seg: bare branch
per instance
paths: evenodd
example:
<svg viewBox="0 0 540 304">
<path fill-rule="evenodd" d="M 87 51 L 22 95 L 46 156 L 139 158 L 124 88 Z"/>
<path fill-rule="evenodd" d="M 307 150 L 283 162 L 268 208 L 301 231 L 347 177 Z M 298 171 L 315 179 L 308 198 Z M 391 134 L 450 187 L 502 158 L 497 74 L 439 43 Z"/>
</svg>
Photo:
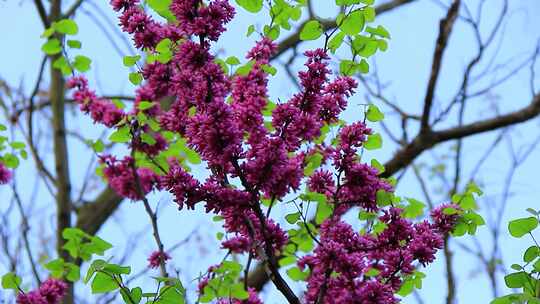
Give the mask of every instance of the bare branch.
<svg viewBox="0 0 540 304">
<path fill-rule="evenodd" d="M 424 151 L 439 143 L 468 136 L 490 131 L 512 125 L 524 122 L 533 118 L 540 114 L 540 94 L 537 94 L 528 106 L 514 112 L 504 115 L 485 120 L 472 123 L 440 131 L 432 131 L 418 134 L 409 144 L 398 151 L 391 160 L 387 162 L 385 166 L 386 170 L 382 175 L 390 176 L 407 166 Z"/>
<path fill-rule="evenodd" d="M 459 11 L 460 0 L 454 0 L 447 13 L 446 17 L 440 21 L 439 30 L 439 35 L 437 39 L 433 58 L 432 67 L 424 102 L 424 107 L 421 122 L 421 130 L 424 132 L 429 129 L 429 124 L 430 114 L 434 97 L 437 82 L 440 72 L 443 56 L 446 49 L 449 37 Z"/>
</svg>

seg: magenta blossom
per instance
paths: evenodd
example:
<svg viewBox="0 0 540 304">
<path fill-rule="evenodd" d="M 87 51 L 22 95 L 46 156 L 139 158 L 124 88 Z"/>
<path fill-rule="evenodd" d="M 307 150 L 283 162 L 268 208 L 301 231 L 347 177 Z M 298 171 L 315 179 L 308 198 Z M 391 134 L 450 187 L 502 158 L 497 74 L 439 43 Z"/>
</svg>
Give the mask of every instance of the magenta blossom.
<svg viewBox="0 0 540 304">
<path fill-rule="evenodd" d="M 60 303 L 66 292 L 68 287 L 66 283 L 60 280 L 52 278 L 48 278 L 45 282 L 44 281 L 38 289 L 31 291 L 27 293 L 19 293 L 16 300 L 18 304 L 56 304 Z"/>
<path fill-rule="evenodd" d="M 6 168 L 4 164 L 0 163 L 0 184 L 8 184 L 12 177 L 12 172 L 7 168 Z"/>
<path fill-rule="evenodd" d="M 157 268 L 163 263 L 165 264 L 167 261 L 171 259 L 171 256 L 167 253 L 166 252 L 154 251 L 148 258 L 148 263 L 149 261 L 148 267 L 149 267 L 153 269 Z"/>
</svg>

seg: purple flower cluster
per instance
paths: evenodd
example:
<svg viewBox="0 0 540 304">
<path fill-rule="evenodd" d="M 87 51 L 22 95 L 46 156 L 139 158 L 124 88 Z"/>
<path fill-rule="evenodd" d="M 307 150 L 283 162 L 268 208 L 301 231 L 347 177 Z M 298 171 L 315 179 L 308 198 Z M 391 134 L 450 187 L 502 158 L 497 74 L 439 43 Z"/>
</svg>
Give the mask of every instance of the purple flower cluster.
<svg viewBox="0 0 540 304">
<path fill-rule="evenodd" d="M 181 25 L 181 28 L 186 35 L 190 36 L 192 35 L 207 38 L 213 41 L 217 41 L 220 35 L 225 31 L 224 24 L 232 20 L 235 14 L 234 9 L 226 0 L 216 0 L 212 1 L 207 5 L 203 5 L 201 0 L 174 0 L 170 7 L 172 11 Z"/>
<path fill-rule="evenodd" d="M 97 97 L 94 91 L 90 90 L 88 86 L 88 82 L 84 76 L 77 76 L 69 80 L 67 84 L 68 88 L 76 88 L 76 90 L 73 94 L 73 98 L 79 105 L 82 112 L 89 114 L 95 122 L 101 123 L 108 127 L 113 127 L 124 118 L 125 114 L 122 110 L 116 107 L 111 101 L 103 99 Z"/>
<path fill-rule="evenodd" d="M 254 65 L 250 72 L 245 76 L 237 76 L 234 80 L 232 92 L 232 106 L 240 129 L 249 134 L 249 143 L 253 145 L 261 142 L 268 132 L 264 126 L 264 119 L 262 112 L 267 105 L 267 86 L 268 82 L 267 75 L 262 68 L 262 65 L 268 64 L 270 56 L 274 53 L 277 47 L 276 44 L 267 38 L 262 38 L 248 53 L 246 58 L 254 61 Z"/>
<path fill-rule="evenodd" d="M 148 267 L 154 269 L 159 267 L 161 263 L 165 263 L 172 258 L 171 257 L 168 253 L 165 252 L 155 251 L 149 256 L 148 261 L 149 262 Z"/>
<path fill-rule="evenodd" d="M 8 184 L 12 177 L 12 172 L 7 168 L 6 168 L 4 164 L 0 163 L 0 184 Z"/>
<path fill-rule="evenodd" d="M 177 40 L 182 36 L 176 27 L 154 21 L 141 7 L 138 0 L 112 0 L 111 3 L 115 11 L 122 11 L 122 14 L 119 19 L 123 31 L 133 35 L 134 44 L 138 48 L 153 48 L 163 39 L 168 38 Z"/>
<path fill-rule="evenodd" d="M 402 210 L 398 208 L 391 208 L 384 211 L 378 220 L 387 227 L 379 234 L 361 234 L 354 232 L 351 226 L 336 217 L 326 220 L 321 226 L 320 245 L 315 249 L 313 254 L 301 258 L 297 264 L 302 268 L 309 267 L 311 271 L 308 281 L 308 289 L 306 295 L 306 303 L 316 303 L 321 296 L 325 298 L 321 303 L 372 303 L 377 304 L 398 303 L 399 301 L 394 295 L 402 284 L 401 276 L 411 274 L 415 269 L 415 261 L 425 266 L 433 261 L 437 250 L 442 248 L 444 234 L 439 226 L 441 222 L 447 223 L 452 222 L 455 218 L 443 214 L 438 218 L 434 218 L 434 224 L 424 221 L 415 224 L 401 216 Z M 325 290 L 324 294 L 320 293 Z"/>
<path fill-rule="evenodd" d="M 137 183 L 132 166 L 134 161 L 131 157 L 126 157 L 122 160 L 118 160 L 113 156 L 106 155 L 101 157 L 100 161 L 105 165 L 103 172 L 108 181 L 110 186 L 115 192 L 124 197 L 134 200 L 139 200 L 143 198 L 141 194 L 145 195 L 151 191 L 158 180 L 157 175 L 151 170 L 147 168 L 136 168 L 139 183 Z"/>
<path fill-rule="evenodd" d="M 66 292 L 68 287 L 66 283 L 62 281 L 53 278 L 49 278 L 44 282 L 41 285 L 38 289 L 31 291 L 27 293 L 19 293 L 16 300 L 17 304 L 56 304 L 60 303 Z"/>
</svg>

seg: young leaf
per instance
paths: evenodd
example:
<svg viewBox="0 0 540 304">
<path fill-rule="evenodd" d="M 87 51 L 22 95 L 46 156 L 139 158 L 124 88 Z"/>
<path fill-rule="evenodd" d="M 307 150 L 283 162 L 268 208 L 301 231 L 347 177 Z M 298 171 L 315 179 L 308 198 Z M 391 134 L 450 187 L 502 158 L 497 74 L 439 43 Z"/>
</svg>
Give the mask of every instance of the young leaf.
<svg viewBox="0 0 540 304">
<path fill-rule="evenodd" d="M 298 212 L 294 213 L 292 213 L 285 216 L 286 221 L 291 224 L 295 224 L 300 218 L 300 213 Z"/>
<path fill-rule="evenodd" d="M 249 12 L 253 13 L 257 13 L 258 12 L 262 9 L 263 5 L 263 0 L 236 0 L 236 3 L 243 8 Z"/>
<path fill-rule="evenodd" d="M 301 40 L 305 41 L 308 40 L 315 40 L 319 38 L 323 33 L 323 29 L 322 26 L 319 21 L 315 20 L 311 20 L 306 23 L 302 29 L 299 36 Z"/>
<path fill-rule="evenodd" d="M 367 140 L 364 144 L 364 148 L 367 150 L 373 150 L 378 149 L 382 147 L 382 138 L 380 134 L 378 133 L 373 134 L 369 135 Z"/>
<path fill-rule="evenodd" d="M 144 77 L 140 74 L 141 73 L 133 72 L 129 74 L 129 78 L 130 82 L 134 85 L 138 85 L 142 82 L 143 78 Z"/>
<path fill-rule="evenodd" d="M 344 33 L 350 36 L 353 36 L 358 34 L 363 29 L 365 21 L 364 15 L 361 10 L 355 10 L 346 16 L 339 27 Z"/>
<path fill-rule="evenodd" d="M 510 233 L 513 237 L 519 238 L 534 230 L 538 225 L 538 220 L 534 217 L 530 217 L 526 218 L 523 218 L 514 220 L 509 222 L 508 229 Z"/>
<path fill-rule="evenodd" d="M 54 38 L 52 39 L 50 39 L 42 45 L 41 49 L 44 53 L 48 55 L 52 55 L 60 53 L 62 49 L 61 46 L 60 42 L 58 39 Z"/>
<path fill-rule="evenodd" d="M 54 29 L 58 32 L 68 35 L 74 35 L 78 33 L 78 27 L 75 21 L 68 19 L 63 19 L 53 24 Z"/>
<path fill-rule="evenodd" d="M 130 128 L 127 126 L 123 126 L 125 127 L 120 128 L 113 133 L 109 136 L 109 140 L 112 142 L 123 143 L 127 142 L 131 139 Z"/>
<path fill-rule="evenodd" d="M 115 290 L 119 287 L 116 281 L 110 276 L 101 272 L 98 272 L 95 276 L 91 284 L 91 289 L 93 294 L 110 292 L 111 291 Z"/>
<path fill-rule="evenodd" d="M 384 114 L 380 111 L 378 107 L 373 104 L 369 104 L 368 109 L 366 115 L 367 120 L 371 121 L 372 122 L 376 122 L 380 121 L 384 119 Z"/>
<path fill-rule="evenodd" d="M 70 48 L 79 49 L 80 49 L 82 45 L 80 41 L 78 40 L 67 40 L 67 44 Z"/>
<path fill-rule="evenodd" d="M 22 281 L 20 277 L 19 277 L 13 273 L 9 272 L 11 273 L 8 273 L 3 276 L 2 277 L 1 284 L 2 282 L 2 288 L 7 289 L 12 289 L 17 290 L 20 285 Z"/>
<path fill-rule="evenodd" d="M 88 57 L 80 55 L 76 56 L 74 61 L 73 63 L 73 67 L 80 72 L 85 72 L 89 70 L 90 69 L 91 61 Z"/>
<path fill-rule="evenodd" d="M 140 61 L 141 56 L 140 55 L 137 55 L 133 56 L 124 56 L 123 58 L 123 62 L 124 66 L 129 67 L 130 67 L 136 64 L 139 59 Z"/>
<path fill-rule="evenodd" d="M 504 279 L 507 286 L 507 287 L 512 288 L 520 288 L 526 285 L 528 281 L 528 275 L 526 272 L 520 271 L 522 272 L 518 272 L 507 275 Z"/>
<path fill-rule="evenodd" d="M 297 267 L 293 267 L 287 270 L 288 277 L 289 276 L 292 280 L 297 281 L 301 281 L 306 280 L 309 274 L 308 272 L 303 272 Z"/>
<path fill-rule="evenodd" d="M 524 262 L 527 263 L 531 262 L 539 256 L 540 256 L 540 248 L 537 246 L 530 246 L 525 252 L 523 258 Z"/>
</svg>

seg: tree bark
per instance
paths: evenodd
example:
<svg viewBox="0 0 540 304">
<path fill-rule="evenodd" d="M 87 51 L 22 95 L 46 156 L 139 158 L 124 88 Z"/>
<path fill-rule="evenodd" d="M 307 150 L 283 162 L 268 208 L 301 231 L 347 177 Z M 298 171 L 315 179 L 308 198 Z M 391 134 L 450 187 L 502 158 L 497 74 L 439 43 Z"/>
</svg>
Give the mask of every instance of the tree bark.
<svg viewBox="0 0 540 304">
<path fill-rule="evenodd" d="M 58 54 L 50 57 L 50 62 L 49 66 L 50 72 L 50 96 L 52 112 L 53 147 L 55 163 L 56 183 L 56 201 L 57 211 L 56 230 L 57 252 L 59 257 L 69 262 L 70 257 L 67 251 L 63 250 L 65 241 L 61 234 L 65 228 L 71 227 L 71 198 L 70 200 L 71 186 L 69 172 L 68 155 L 65 124 L 65 114 L 64 91 L 65 81 L 61 71 L 52 67 L 54 61 L 62 55 Z M 61 17 L 61 0 L 55 0 L 51 2 L 49 20 L 51 23 L 57 20 Z M 73 284 L 69 284 L 68 292 L 63 300 L 63 304 L 74 304 Z M 56 36 L 57 39 L 63 39 L 59 36 Z"/>
</svg>

